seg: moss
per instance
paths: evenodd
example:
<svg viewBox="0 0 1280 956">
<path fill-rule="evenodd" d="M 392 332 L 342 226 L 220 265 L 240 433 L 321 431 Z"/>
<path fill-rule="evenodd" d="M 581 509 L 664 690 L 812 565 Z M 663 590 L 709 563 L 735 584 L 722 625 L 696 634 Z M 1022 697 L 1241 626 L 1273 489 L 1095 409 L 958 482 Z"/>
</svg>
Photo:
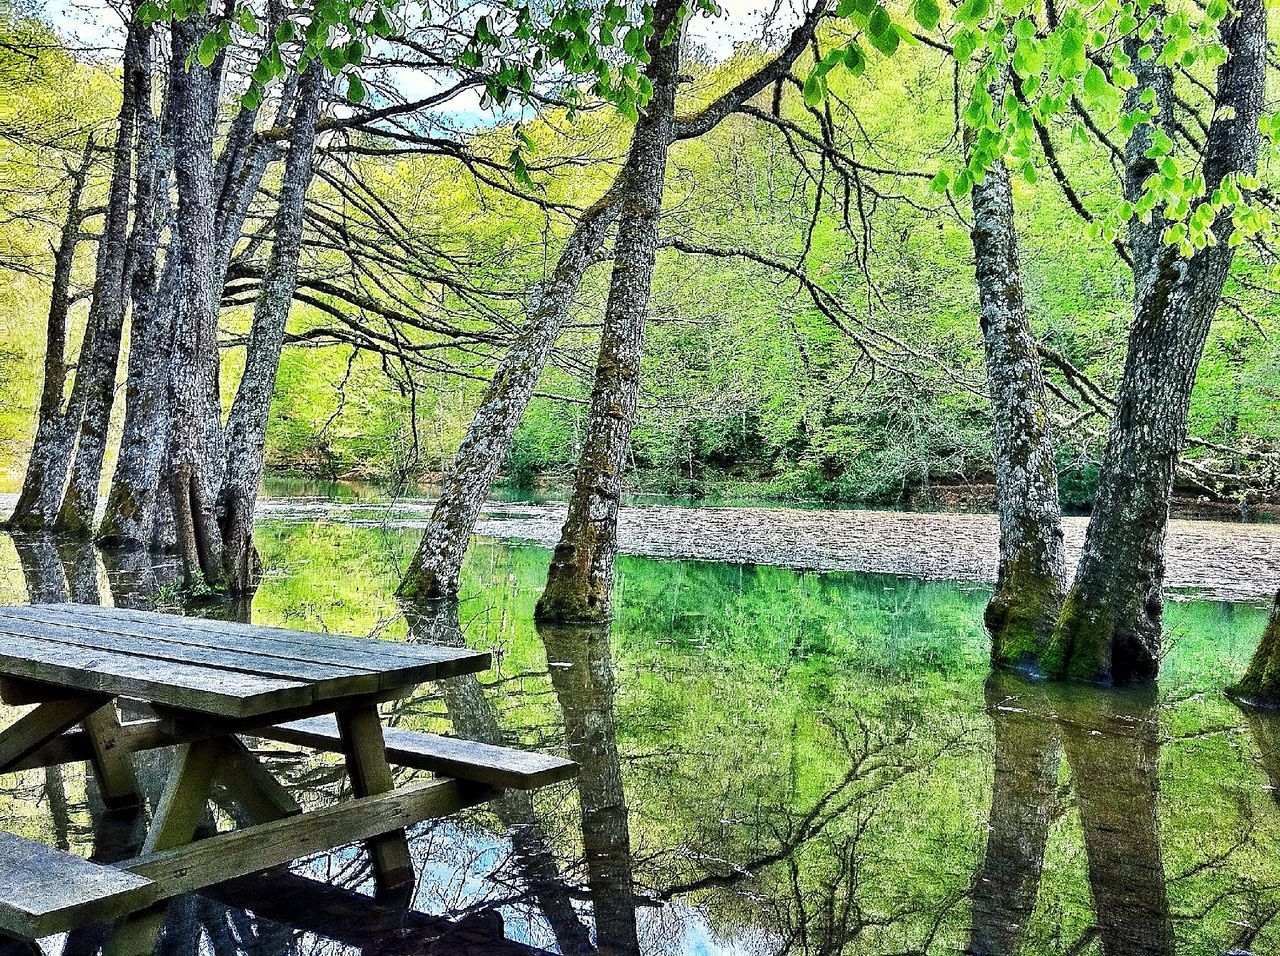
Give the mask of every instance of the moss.
<svg viewBox="0 0 1280 956">
<path fill-rule="evenodd" d="M 1106 684 L 1111 682 L 1111 642 L 1115 624 L 1088 606 L 1077 587 L 1071 587 L 1064 601 L 1056 626 L 1041 658 L 1042 669 L 1046 675 L 1054 678 L 1081 682 Z"/>
<path fill-rule="evenodd" d="M 1241 704 L 1257 708 L 1280 709 L 1280 592 L 1277 592 L 1268 624 L 1246 672 L 1241 680 L 1226 690 L 1227 695 Z"/>
<path fill-rule="evenodd" d="M 539 623 L 602 623 L 611 620 L 611 611 L 608 591 L 601 585 L 594 585 L 584 561 L 561 560 L 562 553 L 577 549 L 558 547 L 549 572 L 546 587 L 537 603 L 534 618 Z"/>
<path fill-rule="evenodd" d="M 403 578 L 395 593 L 398 598 L 414 601 L 434 601 L 446 597 L 441 586 L 441 579 L 435 568 L 422 564 L 415 558 Z"/>
<path fill-rule="evenodd" d="M 984 622 L 992 640 L 992 661 L 994 666 L 1032 673 L 1043 672 L 1040 656 L 1052 632 L 1062 601 L 1061 585 L 1054 577 L 1016 565 L 1003 576 L 984 613 Z"/>
</svg>

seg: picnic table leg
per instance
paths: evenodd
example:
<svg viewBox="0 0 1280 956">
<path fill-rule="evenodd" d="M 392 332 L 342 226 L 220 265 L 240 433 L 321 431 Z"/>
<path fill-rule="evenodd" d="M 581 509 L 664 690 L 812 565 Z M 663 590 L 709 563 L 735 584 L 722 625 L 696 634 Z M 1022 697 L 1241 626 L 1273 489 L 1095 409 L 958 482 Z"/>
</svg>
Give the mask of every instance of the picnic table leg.
<svg viewBox="0 0 1280 956">
<path fill-rule="evenodd" d="M 256 823 L 262 823 L 302 813 L 302 809 L 295 799 L 238 737 L 228 737 L 223 740 L 216 776 L 216 785 Z"/>
<path fill-rule="evenodd" d="M 336 715 L 348 771 L 356 797 L 372 796 L 389 791 L 395 786 L 387 756 L 382 727 L 376 704 L 341 712 Z M 366 844 L 372 859 L 377 890 L 380 895 L 405 894 L 412 890 L 414 877 L 405 831 L 401 829 L 367 840 Z"/>
<path fill-rule="evenodd" d="M 109 702 L 86 717 L 82 724 L 92 749 L 92 763 L 104 805 L 109 810 L 125 810 L 138 808 L 141 801 L 130 753 L 121 738 L 121 727 L 114 702 Z"/>
<path fill-rule="evenodd" d="M 99 695 L 82 696 L 48 701 L 37 706 L 0 732 L 0 772 L 5 772 L 48 742 L 82 721 L 109 701 L 107 697 Z"/>
<path fill-rule="evenodd" d="M 180 746 L 164 790 L 142 848 L 144 854 L 172 848 L 190 842 L 207 811 L 214 775 L 224 744 L 222 738 L 211 738 Z M 168 906 L 163 902 L 124 917 L 118 923 L 104 950 L 104 956 L 149 956 L 153 951 L 162 929 Z"/>
</svg>

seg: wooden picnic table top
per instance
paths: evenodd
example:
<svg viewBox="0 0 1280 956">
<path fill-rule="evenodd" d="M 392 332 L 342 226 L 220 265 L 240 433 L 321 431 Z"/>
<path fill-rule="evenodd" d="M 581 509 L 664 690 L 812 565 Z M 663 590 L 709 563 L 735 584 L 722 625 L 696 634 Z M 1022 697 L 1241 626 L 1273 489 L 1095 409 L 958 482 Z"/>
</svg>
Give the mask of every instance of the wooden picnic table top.
<svg viewBox="0 0 1280 956">
<path fill-rule="evenodd" d="M 98 694 L 135 698 L 173 709 L 231 718 L 257 718 L 334 703 L 335 709 L 344 698 L 401 696 L 422 682 L 488 669 L 490 655 L 470 649 L 341 636 L 85 604 L 51 604 L 0 607 L 0 675 Z"/>
</svg>

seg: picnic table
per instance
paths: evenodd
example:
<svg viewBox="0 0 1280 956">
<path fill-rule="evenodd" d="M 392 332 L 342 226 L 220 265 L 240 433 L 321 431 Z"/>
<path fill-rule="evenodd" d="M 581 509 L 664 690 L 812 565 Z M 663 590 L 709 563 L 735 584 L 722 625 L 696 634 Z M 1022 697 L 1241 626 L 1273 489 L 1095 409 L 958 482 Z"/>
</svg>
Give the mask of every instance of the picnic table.
<svg viewBox="0 0 1280 956">
<path fill-rule="evenodd" d="M 162 925 L 165 900 L 354 842 L 365 842 L 379 893 L 405 892 L 414 878 L 404 827 L 494 799 L 505 788 L 531 789 L 571 777 L 577 765 L 556 757 L 382 726 L 377 705 L 410 694 L 420 683 L 488 669 L 490 656 L 470 649 L 339 636 L 81 604 L 0 607 L 0 695 L 6 703 L 36 705 L 0 733 L 0 773 L 88 759 L 107 807 L 126 810 L 141 802 L 130 754 L 170 745 L 178 749 L 138 857 L 103 865 L 0 830 L 0 933 L 29 940 L 121 916 L 109 952 L 150 952 Z M 247 745 L 241 736 L 261 737 L 343 754 L 353 798 L 306 813 Z M 215 790 L 238 806 L 249 825 L 195 840 Z M 115 702 L 120 698 L 145 702 L 155 718 L 121 723 Z M 392 764 L 436 772 L 436 777 L 395 786 Z"/>
</svg>

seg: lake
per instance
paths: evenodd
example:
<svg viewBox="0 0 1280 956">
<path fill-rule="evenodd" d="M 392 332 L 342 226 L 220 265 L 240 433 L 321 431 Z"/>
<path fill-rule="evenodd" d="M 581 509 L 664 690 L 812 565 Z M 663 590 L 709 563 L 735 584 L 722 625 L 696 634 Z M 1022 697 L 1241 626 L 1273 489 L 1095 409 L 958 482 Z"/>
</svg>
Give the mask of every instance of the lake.
<svg viewBox="0 0 1280 956">
<path fill-rule="evenodd" d="M 171 561 L 127 560 L 86 547 L 0 538 L 0 603 L 70 598 L 402 640 L 461 641 L 494 654 L 492 671 L 428 686 L 387 713 L 398 725 L 561 753 L 581 763 L 580 779 L 415 828 L 410 840 L 421 879 L 408 914 L 368 898 L 372 880 L 361 851 L 337 851 L 173 905 L 164 950 L 185 953 L 332 953 L 1049 954 L 1208 954 L 1280 952 L 1280 723 L 1246 716 L 1220 694 L 1247 661 L 1266 621 L 1262 597 L 1280 581 L 1280 537 L 1276 528 L 1187 522 L 1173 531 L 1167 653 L 1158 689 L 1118 692 L 1030 685 L 1010 676 L 990 677 L 982 621 L 991 519 L 975 516 L 637 506 L 624 515 L 624 547 L 612 628 L 535 628 L 531 617 L 550 557 L 544 534 L 557 506 L 526 502 L 493 506 L 467 559 L 460 605 L 407 621 L 392 595 L 424 514 L 423 503 L 293 497 L 264 500 L 258 535 L 268 573 L 250 608 L 183 604 Z M 0 804 L 5 829 L 86 854 L 127 845 L 137 834 L 102 814 L 91 776 L 75 765 L 6 777 Z M 332 800 L 343 783 L 335 761 L 264 742 L 259 749 L 308 805 Z M 93 952 L 103 935 L 93 930 L 43 943 L 46 952 Z M 164 755 L 140 759 L 143 785 L 158 790 Z"/>
</svg>

